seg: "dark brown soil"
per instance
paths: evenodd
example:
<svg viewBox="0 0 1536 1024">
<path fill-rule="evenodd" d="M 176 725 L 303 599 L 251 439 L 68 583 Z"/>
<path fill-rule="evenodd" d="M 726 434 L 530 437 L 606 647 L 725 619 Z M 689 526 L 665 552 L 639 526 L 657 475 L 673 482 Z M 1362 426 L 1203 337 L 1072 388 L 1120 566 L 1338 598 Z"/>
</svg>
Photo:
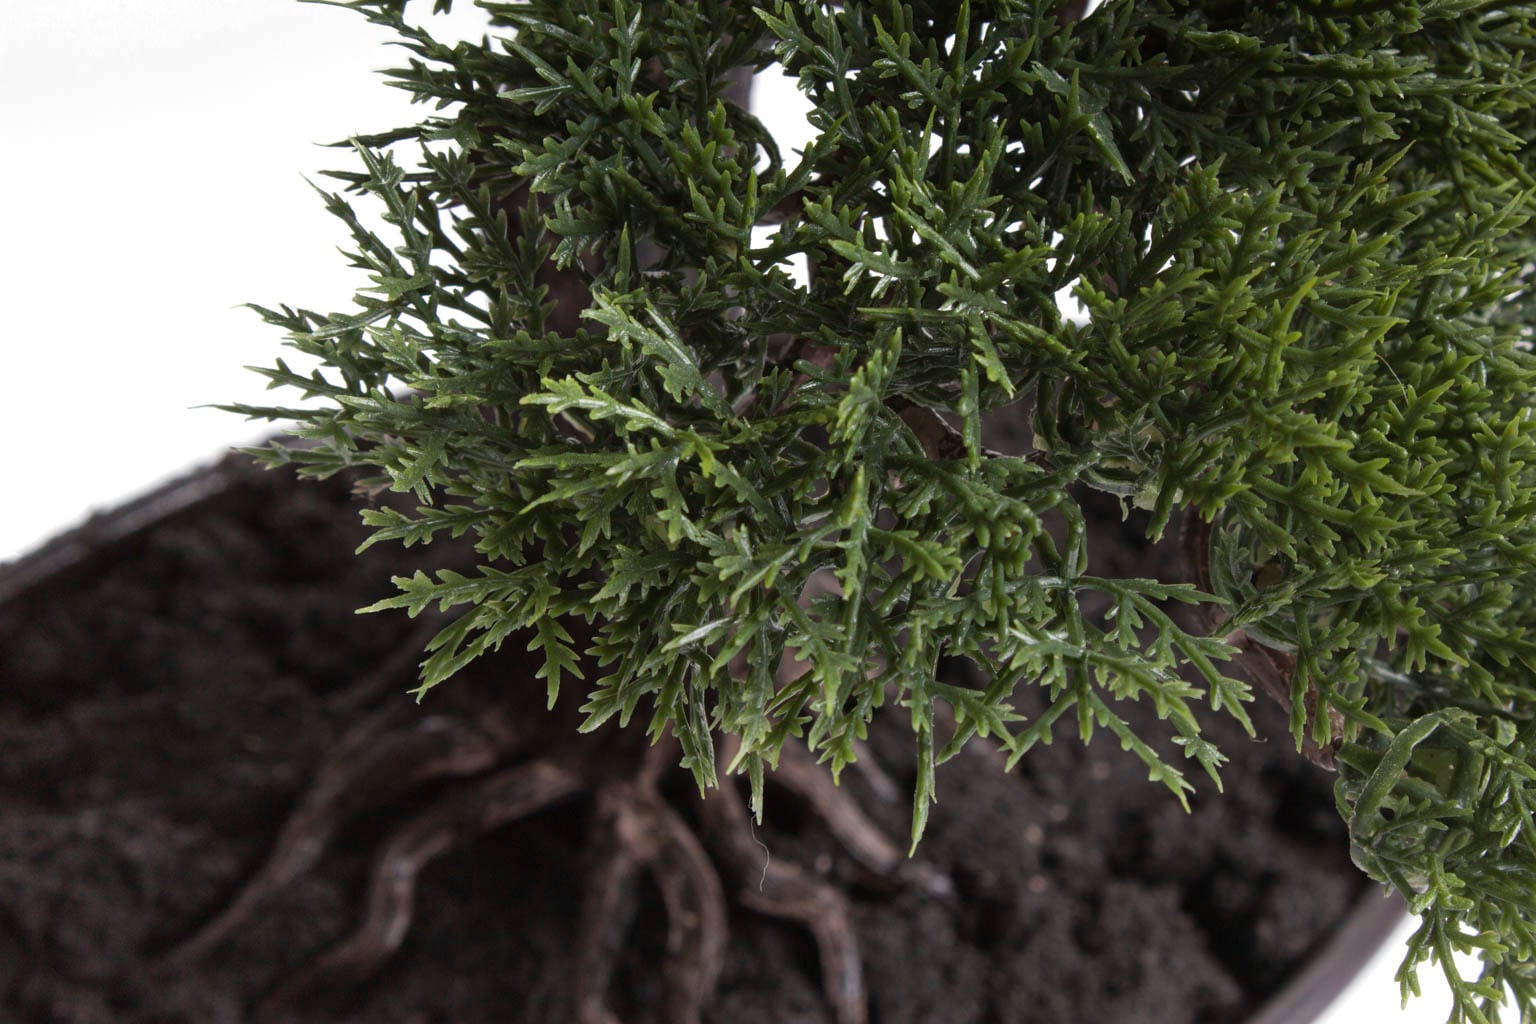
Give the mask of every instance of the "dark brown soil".
<svg viewBox="0 0 1536 1024">
<path fill-rule="evenodd" d="M 196 967 L 167 976 L 149 969 L 155 959 L 222 907 L 260 864 L 331 744 L 371 706 L 407 699 L 408 673 L 371 693 L 355 686 L 415 628 L 401 616 L 354 616 L 353 609 L 392 592 L 388 578 L 445 557 L 381 545 L 354 559 L 362 534 L 344 485 L 303 483 L 231 463 L 236 487 L 0 607 L 0 1021 L 61 1024 L 246 1022 L 261 996 L 355 926 L 370 861 L 396 823 L 454 784 L 434 784 L 346 824 L 314 870 L 285 888 Z M 954 899 L 881 884 L 858 869 L 792 795 L 771 786 L 763 849 L 833 881 L 851 899 L 875 1024 L 1064 1021 L 1209 1022 L 1240 1020 L 1291 974 L 1361 891 L 1322 773 L 1293 754 L 1274 709 L 1259 707 L 1263 744 L 1212 723 L 1231 759 L 1224 798 L 1204 778 L 1189 817 L 1107 736 L 1084 748 L 1066 733 L 1004 776 L 983 751 L 967 751 L 945 766 L 921 856 L 954 881 Z M 368 983 L 319 997 L 292 1021 L 420 1022 L 567 1021 L 591 800 L 576 799 L 485 835 L 439 858 L 423 873 L 415 918 L 402 950 Z M 704 1019 L 715 1024 L 830 1022 L 822 997 L 815 944 L 805 929 L 754 913 L 732 898 L 726 969 Z M 611 997 L 627 1024 L 656 1021 L 665 947 L 662 900 L 643 884 Z M 478 700 L 510 700 L 566 738 L 578 694 L 547 716 L 521 644 L 509 643 L 502 655 L 428 697 L 422 714 Z M 876 722 L 870 749 L 898 787 L 909 786 L 910 735 L 895 716 Z M 850 770 L 844 782 L 876 821 L 900 840 L 907 828 L 908 798 L 881 797 L 869 774 Z M 697 794 L 681 776 L 665 783 L 670 802 L 695 823 Z M 634 742 L 596 736 L 617 772 L 633 762 Z"/>
</svg>

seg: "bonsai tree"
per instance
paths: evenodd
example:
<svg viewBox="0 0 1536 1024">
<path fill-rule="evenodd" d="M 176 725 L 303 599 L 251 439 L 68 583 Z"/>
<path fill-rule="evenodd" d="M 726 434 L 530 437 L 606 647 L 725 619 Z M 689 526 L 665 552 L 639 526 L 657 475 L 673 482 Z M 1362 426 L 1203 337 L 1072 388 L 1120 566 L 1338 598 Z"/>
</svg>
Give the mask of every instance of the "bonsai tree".
<svg viewBox="0 0 1536 1024">
<path fill-rule="evenodd" d="M 383 505 L 363 511 L 373 543 L 471 535 L 483 564 L 472 574 L 422 569 L 367 611 L 439 609 L 416 691 L 425 702 L 470 660 L 513 639 L 536 654 L 550 705 L 578 702 L 586 730 L 616 718 L 654 743 L 645 773 L 602 805 L 629 846 L 590 896 L 580 1012 L 601 1020 L 608 973 L 600 922 L 621 879 L 646 866 L 674 911 L 673 1019 L 691 1019 L 719 969 L 720 892 L 682 820 L 653 797 L 656 773 L 677 760 L 696 778 L 708 820 L 751 852 L 744 809 L 724 776 L 746 775 L 757 814 L 772 771 L 841 821 L 839 836 L 881 871 L 941 889 L 844 804 L 830 780 L 855 761 L 874 709 L 893 702 L 909 713 L 917 777 L 910 841 L 920 841 L 938 765 L 969 743 L 993 744 L 1011 765 L 1057 734 L 1110 735 L 1177 799 L 1221 780 L 1222 754 L 1201 729 L 1210 714 L 1248 721 L 1253 699 L 1283 703 L 1297 754 L 1331 771 L 1359 869 L 1405 896 L 1421 920 L 1399 974 L 1406 994 L 1426 960 L 1447 973 L 1457 1022 L 1536 1016 L 1536 357 L 1536 4 L 1501 0 L 1294 0 L 1276 4 L 1110 0 L 1089 15 L 1065 0 L 482 1 L 494 30 L 478 44 L 437 42 L 400 0 L 338 2 L 393 30 L 412 58 L 388 77 L 435 111 L 418 124 L 352 141 L 357 166 L 325 203 L 349 227 L 369 283 L 342 313 L 259 308 L 309 363 L 261 370 L 299 404 L 232 409 L 298 426 L 259 457 L 318 477 L 366 466 L 365 487 L 415 495 L 414 511 Z M 838 1018 L 861 1020 L 856 954 L 833 901 L 791 863 L 762 877 L 762 908 L 813 925 Z M 585 784 L 550 761 L 502 773 L 404 847 L 396 865 L 409 877 L 437 833 L 510 819 Z M 1148 551 L 1176 551 L 1181 577 L 1094 575 L 1083 500 L 1095 490 L 1148 513 Z M 745 76 L 779 69 L 798 78 L 816 135 L 803 153 L 784 154 L 745 100 Z M 376 964 L 399 940 L 384 884 L 359 935 L 312 968 L 309 979 Z M 295 818 L 324 823 L 351 777 L 341 761 Z M 1182 757 L 1168 760 L 1121 712 L 1149 701 Z M 1027 411 L 1031 437 L 1005 451 L 986 445 L 991 416 Z M 281 843 L 253 891 L 304 868 L 303 844 Z M 179 953 L 194 956 L 250 908 L 250 890 Z M 976 686 L 941 680 L 940 657 L 971 662 Z M 1026 719 L 1014 706 L 1023 688 L 1043 692 L 1045 712 Z M 1478 955 L 1481 976 L 1462 977 L 1452 956 Z"/>
</svg>

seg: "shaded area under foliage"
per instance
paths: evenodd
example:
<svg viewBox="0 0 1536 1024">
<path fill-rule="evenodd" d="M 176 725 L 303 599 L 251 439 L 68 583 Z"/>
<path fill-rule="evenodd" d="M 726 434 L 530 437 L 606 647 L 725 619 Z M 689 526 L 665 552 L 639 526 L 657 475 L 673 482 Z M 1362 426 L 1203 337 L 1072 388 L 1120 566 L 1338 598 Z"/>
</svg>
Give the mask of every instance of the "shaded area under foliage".
<svg viewBox="0 0 1536 1024">
<path fill-rule="evenodd" d="M 371 860 L 400 824 L 452 791 L 453 782 L 429 782 L 343 824 L 320 858 L 183 973 L 156 976 L 150 965 L 225 905 L 259 867 L 325 758 L 363 715 L 407 698 L 411 658 L 397 678 L 367 675 L 405 643 L 420 650 L 401 620 L 352 614 L 409 567 L 410 555 L 385 544 L 354 560 L 361 533 L 342 484 L 303 485 L 229 461 L 236 486 L 0 609 L 0 969 L 0 1018 L 22 1022 L 246 1021 L 263 998 L 355 929 Z M 772 863 L 796 865 L 846 898 L 864 964 L 872 1020 L 889 1024 L 1086 1019 L 1189 1022 L 1237 1019 L 1275 989 L 1341 914 L 1360 887 L 1323 775 L 1297 759 L 1285 741 L 1254 743 L 1239 734 L 1219 737 L 1232 758 L 1225 797 L 1201 791 L 1188 818 L 1134 759 L 1107 742 L 1039 746 L 1009 775 L 976 743 L 947 765 L 920 858 L 954 884 L 950 898 L 880 878 L 858 864 L 800 798 L 770 781 L 767 823 L 755 834 Z M 401 1022 L 505 1017 L 533 1023 L 569 1021 L 584 888 L 594 863 L 595 801 L 583 796 L 471 839 L 421 872 L 411 930 L 384 970 L 356 986 L 323 990 L 274 1020 Z M 758 913 L 733 889 L 723 971 L 706 1022 L 830 1022 L 811 933 Z M 548 714 L 519 643 L 432 694 L 419 713 L 456 716 L 501 703 L 549 748 L 619 778 L 643 768 L 639 730 L 577 737 L 569 706 Z M 608 1001 L 627 1024 L 663 1020 L 667 912 L 658 886 L 641 881 L 621 909 L 635 916 L 615 957 Z M 845 772 L 843 787 L 884 830 L 902 835 L 910 810 L 910 736 L 898 712 L 877 716 L 868 746 L 872 767 Z M 657 784 L 673 813 L 703 832 L 699 802 L 688 776 L 674 769 Z M 1284 736 L 1263 705 L 1260 735 Z"/>
</svg>

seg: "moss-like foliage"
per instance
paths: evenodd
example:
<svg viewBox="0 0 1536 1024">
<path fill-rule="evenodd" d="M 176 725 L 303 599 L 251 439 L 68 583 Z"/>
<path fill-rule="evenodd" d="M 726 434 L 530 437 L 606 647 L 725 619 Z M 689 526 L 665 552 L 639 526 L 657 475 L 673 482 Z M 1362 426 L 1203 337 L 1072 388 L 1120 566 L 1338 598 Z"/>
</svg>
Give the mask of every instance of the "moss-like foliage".
<svg viewBox="0 0 1536 1024">
<path fill-rule="evenodd" d="M 398 1 L 357 0 L 346 5 L 395 30 L 413 59 L 389 77 L 438 111 L 416 125 L 354 142 L 360 167 L 326 203 L 353 231 L 353 261 L 372 278 L 345 313 L 261 309 L 318 368 L 263 370 L 305 404 L 239 411 L 293 422 L 310 443 L 263 450 L 319 476 L 358 464 L 421 501 L 416 512 L 367 511 L 377 541 L 472 533 L 485 562 L 474 576 L 419 573 L 375 608 L 459 608 L 423 663 L 423 692 L 487 649 L 530 630 L 550 692 L 580 687 L 591 725 L 641 712 L 653 733 L 673 732 L 701 785 L 716 784 L 715 737 L 733 733 L 757 795 L 786 738 L 801 737 L 836 770 L 850 762 L 874 708 L 892 699 L 910 710 L 919 770 L 913 836 L 921 832 L 936 764 L 976 737 L 1019 757 L 1057 730 L 1108 731 L 1181 799 L 1193 784 L 1115 712 L 1124 700 L 1153 701 L 1183 755 L 1216 778 L 1223 756 L 1201 736 L 1201 714 L 1246 715 L 1250 678 L 1279 669 L 1298 744 L 1339 763 L 1339 798 L 1362 870 L 1405 893 L 1423 918 L 1402 973 L 1433 957 L 1451 977 L 1458 1022 L 1536 1015 L 1536 414 L 1536 297 L 1536 3 L 1481 0 L 1238 3 L 1111 0 L 1080 21 L 1058 0 L 482 1 L 494 27 L 479 44 L 439 44 Z M 1186 579 L 1101 578 L 1088 573 L 1084 485 L 1150 510 L 1152 540 L 1173 544 L 1177 518 L 1195 540 Z M 813 103 L 814 142 L 784 155 L 733 84 L 744 71 L 789 72 Z M 1033 450 L 1003 455 L 981 445 L 983 419 L 1021 401 L 1033 415 Z M 970 658 L 986 684 L 973 690 L 937 679 L 940 657 Z M 1044 690 L 1048 711 L 1025 721 L 1010 704 L 1020 686 Z M 1479 954 L 1481 979 L 1459 977 L 1452 952 Z M 1069 288 L 1087 316 L 1067 318 L 1056 297 Z M 775 671 L 788 650 L 809 666 L 803 675 Z M 590 622 L 590 645 L 572 641 L 572 616 Z"/>
</svg>

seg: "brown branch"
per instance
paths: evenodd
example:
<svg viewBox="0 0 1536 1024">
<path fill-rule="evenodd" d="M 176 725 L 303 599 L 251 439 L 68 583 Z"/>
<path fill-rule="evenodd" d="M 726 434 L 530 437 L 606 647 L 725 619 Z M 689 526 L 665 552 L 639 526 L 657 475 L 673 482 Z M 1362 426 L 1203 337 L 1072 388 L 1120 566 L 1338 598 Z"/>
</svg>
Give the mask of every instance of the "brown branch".
<svg viewBox="0 0 1536 1024">
<path fill-rule="evenodd" d="M 887 405 L 897 412 L 898 416 L 914 433 L 928 458 L 938 461 L 948 461 L 965 459 L 967 452 L 963 437 L 958 430 L 945 421 L 932 409 L 917 404 L 905 398 L 899 397 L 887 400 Z M 997 453 L 987 453 L 989 457 Z"/>
<path fill-rule="evenodd" d="M 901 396 L 897 396 L 886 400 L 886 406 L 894 411 L 913 432 L 927 457 L 936 461 L 953 461 L 965 459 L 968 454 L 962 433 L 945 420 L 933 409 Z M 1039 465 L 1047 464 L 1047 453 L 1040 451 L 1031 451 L 1016 456 L 983 446 L 977 446 L 981 459 L 1021 459 Z"/>
<path fill-rule="evenodd" d="M 927 457 L 937 461 L 956 461 L 966 459 L 968 454 L 962 433 L 947 422 L 933 409 L 900 395 L 886 399 L 886 405 L 912 430 Z M 796 337 L 781 356 L 770 361 L 765 370 L 790 370 L 802 359 L 814 366 L 825 369 L 831 366 L 834 352 L 830 347 L 817 344 L 804 337 Z M 1018 457 L 982 446 L 978 450 L 984 459 L 1016 457 L 1039 463 L 1045 460 L 1044 452 L 1030 452 Z M 745 419 L 755 416 L 759 403 L 759 393 L 754 391 L 739 402 L 734 414 Z M 811 379 L 809 373 L 801 372 L 792 380 L 789 394 Z M 767 414 L 775 415 L 787 408 L 791 402 L 782 402 Z"/>
<path fill-rule="evenodd" d="M 900 788 L 885 769 L 876 760 L 869 744 L 866 740 L 854 739 L 853 745 L 857 758 L 851 766 L 864 780 L 872 795 L 882 803 L 891 804 L 901 803 L 905 798 Z"/>
<path fill-rule="evenodd" d="M 1057 23 L 1063 27 L 1081 21 L 1086 15 L 1089 0 L 1063 0 L 1057 10 Z"/>
<path fill-rule="evenodd" d="M 1292 683 L 1297 668 L 1295 658 L 1289 653 L 1261 643 L 1239 628 L 1228 632 L 1223 640 L 1240 652 L 1234 664 L 1265 693 L 1289 711 L 1293 706 Z M 1306 719 L 1302 739 L 1301 753 L 1309 761 L 1328 771 L 1336 771 L 1336 752 L 1343 742 L 1343 718 L 1335 708 L 1327 708 L 1331 741 L 1327 747 L 1320 746 L 1312 736 L 1320 695 L 1310 682 L 1303 697 Z M 1200 590 L 1211 594 L 1210 553 L 1211 525 L 1192 509 L 1186 511 L 1182 532 L 1184 554 Z M 1214 606 L 1203 604 L 1194 607 L 1203 632 L 1213 636 L 1220 632 L 1224 619 Z"/>
</svg>

